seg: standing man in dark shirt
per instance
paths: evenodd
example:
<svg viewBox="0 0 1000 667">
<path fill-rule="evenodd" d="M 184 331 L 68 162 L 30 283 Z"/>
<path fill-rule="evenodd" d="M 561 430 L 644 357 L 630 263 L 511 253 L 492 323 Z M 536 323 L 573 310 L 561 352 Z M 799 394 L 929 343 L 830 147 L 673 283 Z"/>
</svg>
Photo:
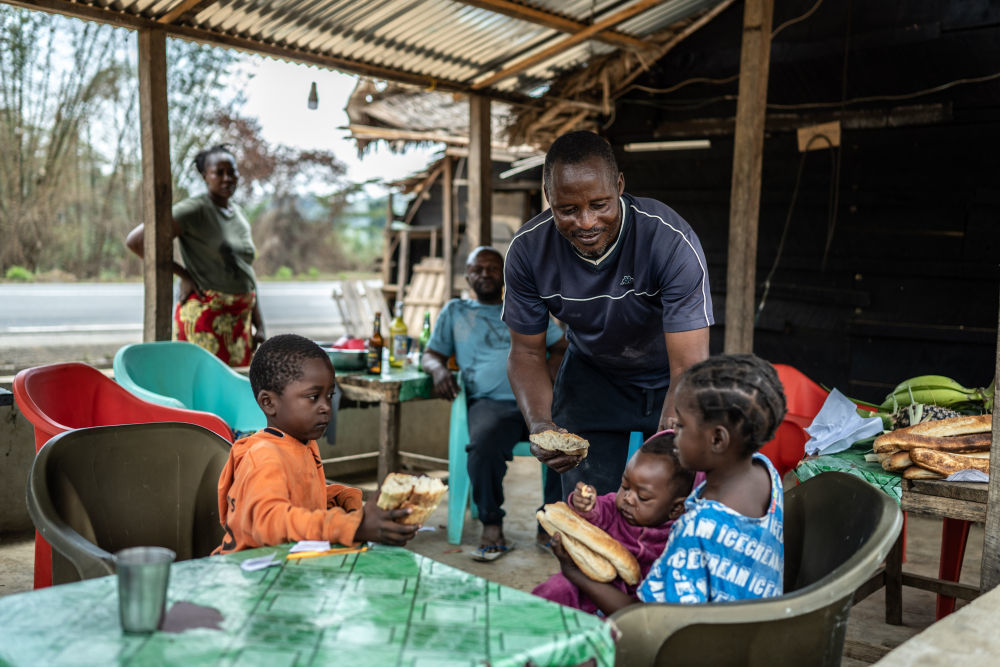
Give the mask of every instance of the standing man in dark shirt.
<svg viewBox="0 0 1000 667">
<path fill-rule="evenodd" d="M 629 431 L 641 431 L 646 438 L 668 425 L 673 416 L 671 377 L 677 377 L 688 367 L 708 357 L 708 328 L 714 321 L 706 263 L 700 243 L 692 228 L 672 209 L 658 201 L 625 194 L 624 181 L 609 143 L 592 132 L 573 132 L 559 137 L 547 152 L 542 183 L 551 208 L 527 222 L 513 238 L 506 258 L 503 320 L 510 326 L 512 343 L 507 372 L 519 406 L 532 433 L 553 429 L 566 430 L 588 439 L 592 445 L 586 459 L 532 447 L 534 455 L 561 475 L 565 495 L 581 480 L 594 486 L 600 495 L 617 489 L 626 461 Z M 569 347 L 554 383 L 550 381 L 545 363 L 544 330 L 550 313 L 566 325 Z"/>
</svg>

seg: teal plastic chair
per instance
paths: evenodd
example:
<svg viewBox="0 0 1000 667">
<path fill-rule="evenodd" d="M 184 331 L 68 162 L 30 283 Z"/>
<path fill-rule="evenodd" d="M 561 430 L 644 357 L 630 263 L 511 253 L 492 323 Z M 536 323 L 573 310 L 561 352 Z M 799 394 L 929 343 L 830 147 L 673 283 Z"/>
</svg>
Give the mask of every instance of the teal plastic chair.
<svg viewBox="0 0 1000 667">
<path fill-rule="evenodd" d="M 248 378 L 238 373 L 205 349 L 187 341 L 163 341 L 126 345 L 117 351 L 113 363 L 115 380 L 133 394 L 153 403 L 204 411 L 219 415 L 240 438 L 242 434 L 252 433 L 266 426 L 266 418 L 256 402 Z"/>
<path fill-rule="evenodd" d="M 468 474 L 466 446 L 469 442 L 466 395 L 464 386 L 459 375 L 459 394 L 452 403 L 449 434 L 449 444 L 448 537 L 448 543 L 455 545 L 460 544 L 464 525 L 466 506 L 470 508 L 471 517 L 475 520 L 478 516 L 476 505 L 471 499 L 471 486 Z M 630 436 L 628 458 L 642 445 L 642 434 L 634 431 Z M 532 456 L 529 441 L 523 441 L 516 444 L 513 451 L 513 456 Z M 542 484 L 543 494 L 548 468 L 542 464 Z"/>
</svg>

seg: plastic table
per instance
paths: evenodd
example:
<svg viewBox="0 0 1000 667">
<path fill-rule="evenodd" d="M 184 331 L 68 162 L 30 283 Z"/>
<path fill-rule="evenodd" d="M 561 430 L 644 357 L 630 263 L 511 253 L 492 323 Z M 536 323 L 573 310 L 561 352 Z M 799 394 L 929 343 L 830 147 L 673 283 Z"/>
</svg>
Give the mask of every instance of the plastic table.
<svg viewBox="0 0 1000 667">
<path fill-rule="evenodd" d="M 22 665 L 107 664 L 168 665 L 324 665 L 337 664 L 455 667 L 466 666 L 574 665 L 593 659 L 598 666 L 612 667 L 615 651 L 610 626 L 598 618 L 455 569 L 400 548 L 377 545 L 367 552 L 285 560 L 289 545 L 174 563 L 168 593 L 168 626 L 184 621 L 202 623 L 217 610 L 218 628 L 197 627 L 178 632 L 162 630 L 146 636 L 123 635 L 118 618 L 116 577 L 104 577 L 0 598 L 0 664 Z M 281 564 L 253 572 L 242 571 L 241 561 L 275 552 Z"/>
</svg>

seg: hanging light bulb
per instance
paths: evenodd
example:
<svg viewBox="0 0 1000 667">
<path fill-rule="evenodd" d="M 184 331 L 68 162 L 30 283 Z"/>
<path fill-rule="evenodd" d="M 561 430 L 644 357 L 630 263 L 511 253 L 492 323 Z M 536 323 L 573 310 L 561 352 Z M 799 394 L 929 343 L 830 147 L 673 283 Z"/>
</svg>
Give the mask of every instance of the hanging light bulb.
<svg viewBox="0 0 1000 667">
<path fill-rule="evenodd" d="M 314 110 L 318 108 L 318 101 L 317 86 L 315 81 L 311 83 L 311 85 L 307 105 L 309 109 Z"/>
</svg>

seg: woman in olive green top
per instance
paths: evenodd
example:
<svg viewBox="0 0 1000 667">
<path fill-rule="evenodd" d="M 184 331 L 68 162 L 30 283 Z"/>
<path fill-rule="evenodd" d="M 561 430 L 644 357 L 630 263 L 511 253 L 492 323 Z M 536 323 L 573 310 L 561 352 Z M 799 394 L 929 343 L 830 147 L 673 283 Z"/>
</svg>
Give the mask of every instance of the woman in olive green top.
<svg viewBox="0 0 1000 667">
<path fill-rule="evenodd" d="M 194 164 L 206 183 L 208 193 L 174 204 L 172 233 L 179 241 L 183 265 L 173 262 L 173 271 L 180 279 L 180 297 L 175 310 L 174 339 L 197 343 L 231 366 L 249 365 L 253 350 L 266 338 L 257 298 L 256 276 L 251 265 L 255 255 L 250 226 L 242 210 L 230 201 L 239 179 L 236 161 L 228 147 L 219 145 L 201 152 L 195 157 Z M 143 223 L 128 233 L 125 243 L 138 256 L 143 257 Z"/>
</svg>

